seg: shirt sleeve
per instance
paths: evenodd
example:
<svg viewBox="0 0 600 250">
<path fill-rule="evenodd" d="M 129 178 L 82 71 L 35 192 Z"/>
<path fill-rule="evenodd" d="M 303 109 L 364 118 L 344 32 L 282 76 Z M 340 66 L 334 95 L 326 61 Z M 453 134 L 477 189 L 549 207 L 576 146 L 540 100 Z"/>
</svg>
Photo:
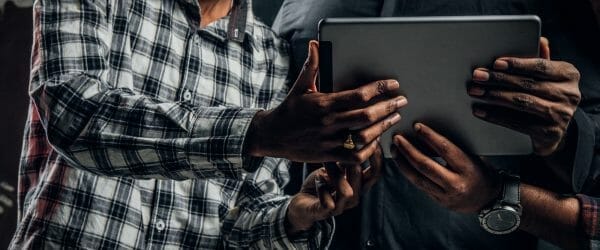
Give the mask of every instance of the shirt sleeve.
<svg viewBox="0 0 600 250">
<path fill-rule="evenodd" d="M 600 133 L 600 127 L 596 121 L 600 118 L 598 115 L 588 113 L 579 108 L 576 111 L 573 118 L 573 128 L 570 134 L 573 138 L 565 147 L 567 150 L 559 154 L 559 159 L 572 159 L 565 162 L 572 162 L 572 186 L 574 193 L 585 193 L 593 187 L 597 185 L 597 183 L 600 178 L 600 159 L 596 153 L 597 141 L 597 134 Z"/>
<path fill-rule="evenodd" d="M 589 249 L 596 249 L 600 248 L 600 199 L 598 198 L 582 195 L 576 195 L 580 202 L 581 211 L 580 212 L 580 224 L 582 231 L 587 239 L 589 239 Z"/>
<path fill-rule="evenodd" d="M 242 170 L 253 171 L 256 167 L 253 163 L 256 159 L 242 157 L 244 138 L 250 122 L 259 109 L 232 107 L 196 107 L 185 103 L 161 99 L 138 93 L 107 80 L 110 73 L 108 69 L 115 66 L 109 63 L 109 57 L 122 56 L 109 53 L 115 22 L 110 21 L 108 2 L 100 0 L 39 0 L 34 6 L 35 30 L 30 95 L 47 134 L 48 141 L 71 165 L 100 175 L 176 179 L 223 177 L 240 179 Z"/>
<path fill-rule="evenodd" d="M 281 159 L 265 158 L 262 167 L 245 178 L 236 206 L 229 210 L 222 229 L 225 248 L 240 249 L 321 249 L 327 248 L 331 241 L 334 230 L 333 218 L 316 223 L 311 230 L 298 237 L 291 238 L 286 235 L 285 224 L 287 209 L 290 202 L 290 197 L 283 194 L 282 188 L 289 179 L 288 172 L 289 161 Z"/>
</svg>

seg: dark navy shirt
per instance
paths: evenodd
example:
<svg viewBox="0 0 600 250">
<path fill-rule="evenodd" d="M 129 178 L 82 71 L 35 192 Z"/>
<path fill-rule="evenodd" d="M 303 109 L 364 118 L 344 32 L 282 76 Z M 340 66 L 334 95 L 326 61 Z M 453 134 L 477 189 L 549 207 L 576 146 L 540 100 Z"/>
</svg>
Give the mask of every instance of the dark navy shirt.
<svg viewBox="0 0 600 250">
<path fill-rule="evenodd" d="M 538 157 L 501 157 L 491 160 L 499 167 L 520 168 L 523 181 L 565 194 L 584 193 L 598 196 L 598 190 L 593 188 L 600 180 L 600 159 L 597 148 L 600 131 L 597 124 L 600 120 L 600 59 L 598 29 L 588 2 L 584 0 L 563 1 L 559 0 L 365 0 L 285 0 L 273 28 L 292 43 L 294 55 L 293 71 L 297 73 L 306 57 L 306 41 L 317 38 L 317 23 L 323 17 L 421 16 L 464 15 L 537 14 L 543 19 L 543 35 L 549 38 L 553 59 L 571 62 L 578 68 L 582 75 L 580 86 L 583 98 L 569 130 L 568 150 L 559 157 L 572 172 L 572 181 L 564 182 L 553 176 Z M 392 163 L 388 161 L 383 177 L 363 199 L 359 207 L 336 218 L 336 233 L 332 247 L 337 249 L 520 249 L 551 248 L 525 232 L 519 231 L 508 235 L 498 236 L 490 234 L 481 229 L 476 216 L 455 213 L 441 207 L 407 181 Z"/>
</svg>

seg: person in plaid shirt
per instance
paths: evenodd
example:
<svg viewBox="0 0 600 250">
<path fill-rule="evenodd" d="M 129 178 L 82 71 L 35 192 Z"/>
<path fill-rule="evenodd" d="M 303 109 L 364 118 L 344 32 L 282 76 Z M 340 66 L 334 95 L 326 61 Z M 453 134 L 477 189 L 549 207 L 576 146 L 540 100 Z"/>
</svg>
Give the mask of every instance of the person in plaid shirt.
<svg viewBox="0 0 600 250">
<path fill-rule="evenodd" d="M 401 118 L 395 111 L 406 104 L 406 99 L 396 94 L 400 84 L 392 80 L 377 81 L 356 89 L 331 94 L 319 93 L 315 86 L 318 63 L 317 42 L 311 42 L 306 66 L 292 87 L 288 89 L 288 45 L 263 24 L 254 19 L 249 0 L 218 1 L 200 0 L 37 0 L 34 5 L 35 28 L 30 90 L 31 102 L 26 127 L 19 181 L 19 224 L 9 248 L 126 248 L 141 249 L 184 248 L 323 248 L 327 246 L 333 229 L 332 217 L 357 204 L 358 196 L 378 179 L 381 165 L 378 137 Z M 288 160 L 308 162 L 339 162 L 341 171 L 331 176 L 322 168 L 307 178 L 300 193 L 292 197 L 284 196 L 282 189 L 288 179 Z M 348 130 L 352 127 L 363 127 L 352 140 L 348 143 Z M 363 171 L 359 164 L 370 158 L 372 166 Z M 364 147 L 355 149 L 355 143 Z"/>
</svg>

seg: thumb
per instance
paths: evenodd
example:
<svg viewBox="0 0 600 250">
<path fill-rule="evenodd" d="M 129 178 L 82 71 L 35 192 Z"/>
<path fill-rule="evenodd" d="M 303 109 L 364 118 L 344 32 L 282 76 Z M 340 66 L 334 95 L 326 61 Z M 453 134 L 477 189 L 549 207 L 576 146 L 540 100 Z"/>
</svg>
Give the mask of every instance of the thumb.
<svg viewBox="0 0 600 250">
<path fill-rule="evenodd" d="M 316 79 L 318 72 L 319 67 L 318 42 L 314 40 L 310 40 L 308 47 L 308 55 L 302 70 L 299 75 L 291 91 L 291 95 L 299 95 L 307 92 L 308 91 L 317 92 Z"/>
<path fill-rule="evenodd" d="M 540 57 L 544 59 L 550 60 L 550 52 L 549 41 L 547 38 L 543 37 L 541 37 L 540 40 Z"/>
</svg>

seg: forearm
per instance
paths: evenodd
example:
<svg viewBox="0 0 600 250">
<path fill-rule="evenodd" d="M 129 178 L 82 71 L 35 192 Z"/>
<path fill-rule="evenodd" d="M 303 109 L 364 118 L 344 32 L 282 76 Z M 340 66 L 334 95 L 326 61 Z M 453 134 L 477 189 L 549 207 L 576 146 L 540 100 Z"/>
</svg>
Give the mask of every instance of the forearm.
<svg viewBox="0 0 600 250">
<path fill-rule="evenodd" d="M 246 129 L 256 109 L 210 107 L 195 107 L 173 102 L 167 102 L 121 89 L 114 88 L 98 79 L 82 74 L 73 74 L 34 84 L 40 86 L 31 92 L 31 96 L 34 101 L 36 110 L 45 127 L 48 139 L 55 149 L 70 161 L 73 166 L 98 174 L 110 176 L 123 176 L 139 178 L 162 178 L 177 179 L 221 177 L 239 178 L 243 163 L 241 149 Z M 210 145 L 224 145 L 216 147 Z"/>
<path fill-rule="evenodd" d="M 522 222 L 520 228 L 523 230 L 566 249 L 581 249 L 584 245 L 585 240 L 578 229 L 580 206 L 578 200 L 573 197 L 564 197 L 552 192 L 526 184 L 521 184 L 521 200 L 523 208 Z"/>
</svg>

